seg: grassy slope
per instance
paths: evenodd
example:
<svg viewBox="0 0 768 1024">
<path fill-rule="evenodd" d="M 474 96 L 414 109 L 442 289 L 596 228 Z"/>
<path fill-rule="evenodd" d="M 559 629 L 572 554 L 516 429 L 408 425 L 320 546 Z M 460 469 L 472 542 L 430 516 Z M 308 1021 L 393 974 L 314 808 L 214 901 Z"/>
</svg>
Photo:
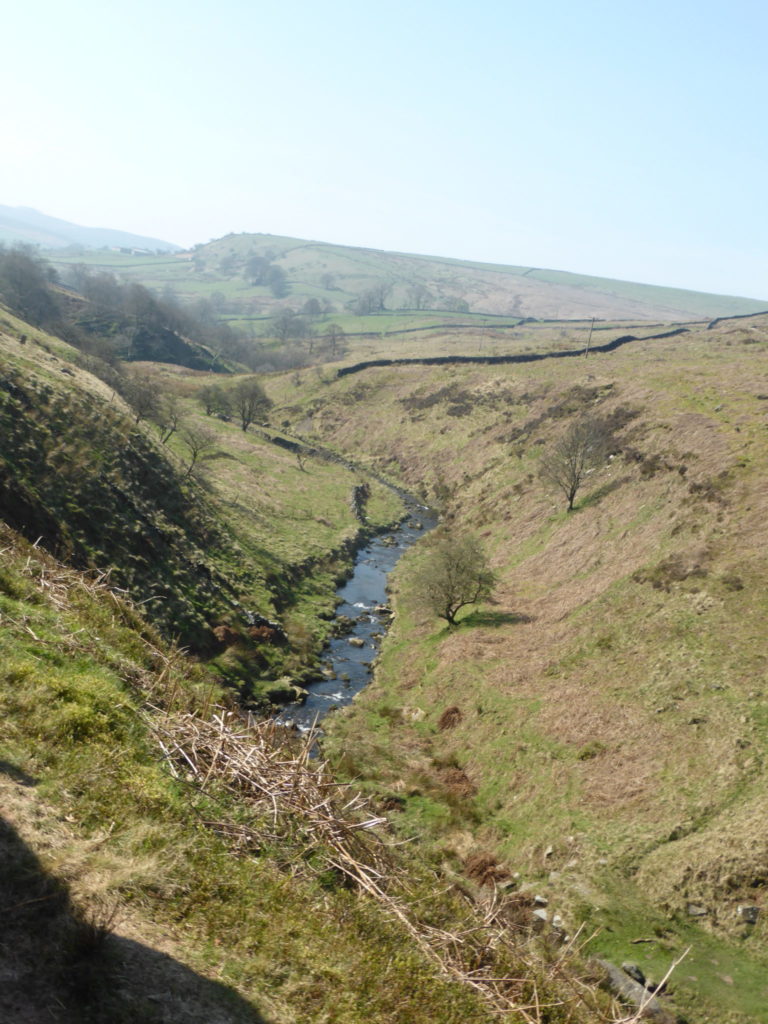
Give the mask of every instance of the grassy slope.
<svg viewBox="0 0 768 1024">
<path fill-rule="evenodd" d="M 0 523 L 0 860 L 0 901 L 5 913 L 0 949 L 0 1016 L 10 1021 L 105 1022 L 292 1021 L 485 1021 L 497 1017 L 470 986 L 448 979 L 388 911 L 347 886 L 312 833 L 277 829 L 271 813 L 231 796 L 207 777 L 205 793 L 186 775 L 171 777 L 152 731 L 183 712 L 207 718 L 221 694 L 215 675 L 168 646 L 128 603 L 53 559 Z M 298 648 L 306 639 L 295 619 L 320 629 L 316 612 L 330 608 L 328 549 L 351 540 L 358 529 L 349 510 L 350 488 L 359 475 L 340 465 L 308 458 L 302 470 L 294 456 L 224 423 L 213 424 L 227 457 L 217 461 L 206 500 L 187 488 L 174 523 L 175 563 L 136 562 L 142 546 L 120 545 L 109 530 L 146 530 L 143 514 L 160 515 L 179 486 L 174 456 L 126 418 L 118 400 L 98 381 L 74 367 L 68 346 L 4 314 L 2 344 L 4 434 L 3 461 L 9 503 L 21 494 L 42 525 L 48 516 L 62 554 L 103 569 L 107 552 L 93 548 L 97 536 L 114 558 L 113 578 L 133 567 L 139 595 L 153 575 L 183 607 L 187 563 L 203 559 L 241 599 L 280 599 Z M 475 918 L 465 897 L 436 883 L 433 872 L 394 852 L 392 890 L 415 900 L 412 921 L 428 937 L 433 927 L 474 928 Z M 391 492 L 376 484 L 367 508 L 372 524 L 389 522 L 399 507 Z M 196 416 L 190 394 L 200 378 L 167 372 L 191 420 Z M 500 971 L 518 977 L 525 969 L 514 951 L 499 960 Z M 120 505 L 96 508 L 90 499 L 106 500 L 108 487 L 96 488 L 100 479 L 120 491 Z M 291 579 L 307 560 L 320 565 L 310 586 Z M 139 486 L 158 466 L 165 485 L 145 495 Z M 200 516 L 209 532 L 205 549 L 194 546 Z M 516 995 L 527 1002 L 536 967 Z M 256 838 L 246 845 L 234 839 L 243 827 Z M 233 573 L 246 564 L 254 571 L 245 581 Z M 272 573 L 287 577 L 270 591 Z M 121 439 L 119 463 L 110 446 Z M 144 610 L 163 621 L 150 601 Z M 595 1019 L 577 1010 L 572 1020 Z M 217 610 L 202 601 L 201 615 Z"/>
<path fill-rule="evenodd" d="M 281 1021 L 481 1022 L 499 1018 L 474 989 L 438 967 L 424 949 L 447 928 L 467 930 L 468 969 L 496 963 L 496 973 L 518 979 L 510 997 L 528 1004 L 536 984 L 543 999 L 557 998 L 557 985 L 531 951 L 512 945 L 492 954 L 464 888 L 456 890 L 413 856 L 394 850 L 388 887 L 407 909 L 410 932 L 390 912 L 345 884 L 313 834 L 277 830 L 271 813 L 233 797 L 206 776 L 205 793 L 184 773 L 171 777 L 153 732 L 183 712 L 207 718 L 222 694 L 214 674 L 170 647 L 133 607 L 0 524 L 0 855 L 0 902 L 6 911 L 0 946 L 0 1017 L 27 1024 L 148 1021 Z M 69 346 L 2 314 L 3 467 L 10 510 L 32 510 L 38 519 L 20 524 L 49 526 L 60 553 L 98 569 L 113 561 L 113 573 L 143 597 L 149 585 L 168 587 L 168 598 L 187 608 L 186 573 L 202 562 L 243 601 L 280 602 L 297 652 L 330 604 L 328 549 L 351 540 L 357 528 L 349 511 L 350 488 L 359 475 L 343 466 L 309 458 L 302 469 L 294 456 L 230 425 L 203 419 L 191 396 L 202 377 L 154 368 L 186 408 L 188 420 L 210 424 L 227 456 L 214 462 L 207 495 L 179 482 L 177 455 L 130 421 L 119 401 L 101 383 L 75 367 Z M 144 557 L 131 541 L 179 490 L 170 563 Z M 390 521 L 399 508 L 390 491 L 375 483 L 367 511 L 373 524 Z M 551 1021 L 595 1021 L 597 1011 L 576 1008 L 545 1015 Z M 307 560 L 320 565 L 311 584 L 289 581 Z M 212 615 L 218 607 L 201 599 L 200 616 Z M 110 487 L 119 491 L 119 504 L 95 505 L 107 501 Z M 245 845 L 236 838 L 244 827 L 256 838 Z M 163 483 L 141 488 L 157 472 Z M 151 601 L 143 609 L 163 623 Z M 21 493 L 26 509 L 12 505 Z"/>
<path fill-rule="evenodd" d="M 339 726 L 338 754 L 348 771 L 369 776 L 374 789 L 403 801 L 402 829 L 433 836 L 436 861 L 455 866 L 470 853 L 492 848 L 549 896 L 571 924 L 586 917 L 607 927 L 597 944 L 619 960 L 635 954 L 637 937 L 652 975 L 692 937 L 695 945 L 677 989 L 701 1019 L 760 1020 L 765 998 L 760 944 L 764 922 L 751 932 L 736 925 L 736 903 L 761 899 L 764 726 L 759 678 L 764 659 L 757 622 L 764 555 L 757 536 L 764 517 L 762 395 L 768 392 L 764 324 L 752 320 L 666 342 L 640 343 L 589 363 L 545 363 L 531 368 L 385 369 L 338 381 L 308 372 L 270 381 L 277 423 L 286 420 L 448 501 L 455 519 L 480 531 L 502 576 L 497 606 L 469 618 L 455 635 L 444 634 L 408 602 L 408 566 L 401 575 L 398 630 L 383 659 L 381 682 Z M 229 458 L 213 463 L 216 511 L 223 514 L 242 553 L 231 562 L 222 544 L 223 569 L 263 554 L 287 568 L 349 536 L 347 472 L 312 461 L 305 474 L 291 455 L 215 422 Z M 35 774 L 34 760 L 60 742 L 70 747 L 64 774 L 53 776 L 49 794 L 69 790 L 70 753 L 88 780 L 104 774 L 103 763 L 83 762 L 79 740 L 125 742 L 128 732 L 90 667 L 83 687 L 68 677 L 35 675 L 34 659 L 51 644 L 64 652 L 80 625 L 22 607 L 7 608 L 14 645 L 31 628 L 34 647 L 20 648 L 20 664 L 7 679 L 10 768 Z M 622 434 L 626 456 L 602 471 L 572 517 L 564 515 L 534 480 L 539 447 L 579 410 L 633 409 Z M 73 413 L 70 349 L 34 331 L 19 345 L 21 325 L 6 316 L 3 343 L 6 378 L 23 374 L 25 394 L 48 392 L 29 420 L 44 426 L 50 410 Z M 72 448 L 60 416 L 44 463 L 64 468 L 76 482 L 89 461 L 83 434 Z M 338 981 L 322 955 L 311 963 L 308 1020 Z M 206 893 L 201 869 L 195 955 L 207 973 L 211 959 L 198 946 L 219 893 Z M 373 990 L 364 970 L 343 1009 L 352 1022 Z M 304 629 L 326 600 L 330 578 L 316 592 L 300 594 Z M 167 373 L 192 418 L 197 376 Z M 409 1002 L 400 1018 L 387 996 L 381 1019 L 415 1019 L 444 1011 Z M 693 926 L 683 911 L 694 900 L 706 906 L 711 934 Z M 436 729 L 439 713 L 458 704 L 463 719 L 449 732 Z M 107 397 L 99 384 L 74 371 L 96 410 Z M 230 934 L 240 960 L 228 892 L 218 929 Z M 94 790 L 94 829 L 116 794 Z M 86 785 L 75 781 L 76 817 L 88 814 Z M 61 703 L 48 728 L 33 712 Z M 376 511 L 384 520 L 392 507 L 382 491 Z M 139 818 L 146 818 L 142 795 L 130 790 Z M 259 906 L 273 914 L 278 885 Z M 287 914 L 310 919 L 307 903 Z M 126 772 L 135 771 L 136 752 L 126 754 Z M 9 599 L 25 596 L 12 578 Z M 423 1000 L 426 980 L 412 995 Z"/>
<path fill-rule="evenodd" d="M 333 606 L 334 579 L 349 561 L 349 548 L 361 530 L 349 503 L 358 476 L 347 467 L 310 458 L 302 469 L 293 455 L 236 426 L 204 418 L 192 395 L 207 378 L 155 369 L 167 389 L 177 391 L 189 425 L 204 423 L 216 436 L 222 457 L 210 462 L 206 488 L 184 478 L 186 453 L 178 437 L 161 446 L 155 429 L 135 422 L 121 402 L 106 386 L 71 363 L 76 354 L 63 343 L 4 314 L 0 336 L 0 358 L 3 374 L 0 409 L 5 444 L 0 455 L 0 491 L 4 516 L 13 525 L 80 567 L 111 571 L 113 584 L 126 588 L 166 632 L 209 657 L 221 650 L 211 631 L 222 624 L 238 632 L 242 641 L 219 656 L 221 671 L 267 679 L 280 671 L 300 669 L 324 631 L 318 613 L 328 614 Z M 292 648 L 249 641 L 245 610 L 285 618 Z M 368 510 L 372 528 L 396 519 L 400 507 L 395 495 L 376 484 Z M 316 567 L 313 579 L 307 580 L 306 563 Z"/>
<path fill-rule="evenodd" d="M 166 646 L 129 607 L 0 527 L 0 640 L 4 654 L 0 670 L 0 852 L 3 861 L 0 888 L 5 917 L 0 944 L 0 1017 L 9 1022 L 70 1024 L 184 1021 L 189 1024 L 324 1021 L 340 1022 L 487 1021 L 490 1013 L 467 987 L 441 979 L 404 930 L 377 906 L 344 887 L 322 864 L 321 851 L 304 842 L 274 839 L 271 817 L 235 801 L 213 784 L 205 791 L 168 773 L 148 726 L 172 709 L 201 714 L 219 694 L 203 671 Z M 203 823 L 228 822 L 255 830 L 261 842 L 240 848 Z M 410 879 L 438 922 L 453 911 L 451 901 L 436 904 L 426 877 Z M 153 713 L 147 702 L 167 710 Z"/>
<path fill-rule="evenodd" d="M 377 790 L 405 798 L 402 825 L 407 833 L 431 833 L 444 856 L 456 859 L 488 846 L 549 896 L 573 926 L 582 918 L 605 928 L 595 944 L 618 959 L 640 958 L 656 975 L 670 951 L 694 946 L 675 986 L 700 1020 L 765 1020 L 765 915 L 753 930 L 738 923 L 739 903 L 762 903 L 765 881 L 765 763 L 768 735 L 764 686 L 766 552 L 761 536 L 768 509 L 764 398 L 768 391 L 768 323 L 755 319 L 660 342 L 637 343 L 607 357 L 515 368 L 385 368 L 341 380 L 299 403 L 285 391 L 283 414 L 344 450 L 366 451 L 372 463 L 447 501 L 452 519 L 481 533 L 501 580 L 494 606 L 468 616 L 461 629 L 449 634 L 409 601 L 409 581 L 418 571 L 418 551 L 398 571 L 398 625 L 384 652 L 378 682 L 335 727 L 335 748 L 349 772 L 367 776 Z M 624 453 L 596 474 L 570 517 L 536 479 L 538 453 L 572 416 L 589 409 L 606 414 L 631 410 L 619 435 Z M 438 730 L 439 715 L 449 706 L 459 706 L 462 721 L 450 731 Z M 701 927 L 686 913 L 689 902 L 707 910 Z"/>
<path fill-rule="evenodd" d="M 523 316 L 565 318 L 592 316 L 604 319 L 674 319 L 707 318 L 761 311 L 767 304 L 756 301 L 533 268 L 487 264 L 350 247 L 267 235 L 230 235 L 196 249 L 194 261 L 187 257 L 133 257 L 107 252 L 74 257 L 52 254 L 53 265 L 79 262 L 111 271 L 160 289 L 168 284 L 190 299 L 219 292 L 235 315 L 260 315 L 281 307 L 299 308 L 310 297 L 331 302 L 335 315 L 344 312 L 346 302 L 377 284 L 385 283 L 392 288 L 386 305 L 397 310 L 412 305 L 408 289 L 414 284 L 423 284 L 437 300 L 457 298 L 467 301 L 472 312 Z M 290 287 L 289 297 L 276 303 L 267 288 L 249 286 L 241 277 L 243 262 L 251 254 L 273 253 L 276 264 L 285 270 Z M 424 311 L 419 318 L 422 323 L 434 322 L 435 312 Z M 328 273 L 334 278 L 329 287 L 323 278 Z M 361 325 L 346 323 L 345 328 L 363 329 Z"/>
</svg>

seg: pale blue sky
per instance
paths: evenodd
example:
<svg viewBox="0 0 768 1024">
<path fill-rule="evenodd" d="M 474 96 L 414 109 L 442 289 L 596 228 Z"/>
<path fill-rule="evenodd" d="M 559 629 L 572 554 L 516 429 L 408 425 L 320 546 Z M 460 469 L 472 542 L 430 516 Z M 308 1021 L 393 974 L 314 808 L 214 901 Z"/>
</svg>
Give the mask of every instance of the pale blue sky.
<svg viewBox="0 0 768 1024">
<path fill-rule="evenodd" d="M 28 206 L 82 224 L 123 229 L 191 245 L 234 231 L 261 231 L 371 247 L 552 268 L 768 299 L 767 205 L 768 137 L 766 130 L 768 9 L 758 0 L 673 0 L 553 2 L 396 0 L 385 3 L 234 0 L 33 1 L 4 11 L 4 51 L 0 69 L 3 109 L 0 204 Z"/>
</svg>

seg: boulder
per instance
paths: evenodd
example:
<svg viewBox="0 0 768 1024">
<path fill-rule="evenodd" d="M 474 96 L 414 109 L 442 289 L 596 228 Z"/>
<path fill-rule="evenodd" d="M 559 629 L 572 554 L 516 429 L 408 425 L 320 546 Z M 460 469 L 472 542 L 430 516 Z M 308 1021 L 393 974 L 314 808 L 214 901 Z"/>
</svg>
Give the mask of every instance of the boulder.
<svg viewBox="0 0 768 1024">
<path fill-rule="evenodd" d="M 275 685 L 266 691 L 267 699 L 274 704 L 304 703 L 308 696 L 308 691 L 301 686 L 297 685 L 288 677 L 282 677 L 276 681 Z"/>
<path fill-rule="evenodd" d="M 309 683 L 323 681 L 326 677 L 325 670 L 316 666 L 314 667 L 309 667 L 299 672 L 295 677 L 295 682 L 302 687 Z"/>
<path fill-rule="evenodd" d="M 632 978 L 623 970 L 607 960 L 598 959 L 594 961 L 603 975 L 603 986 L 614 993 L 625 1002 L 638 1009 L 642 1008 L 642 1016 L 662 1024 L 676 1024 L 676 1017 L 665 1008 L 658 999 L 641 984 Z"/>
<path fill-rule="evenodd" d="M 739 905 L 737 909 L 737 913 L 739 917 L 744 923 L 752 925 L 756 924 L 760 913 L 760 907 L 753 905 Z"/>
<path fill-rule="evenodd" d="M 548 922 L 548 913 L 546 909 L 542 908 L 537 908 L 532 911 L 532 922 L 534 930 L 538 932 L 543 930 Z"/>
<path fill-rule="evenodd" d="M 351 617 L 344 615 L 338 615 L 334 622 L 332 631 L 334 635 L 338 636 L 343 635 L 349 632 L 353 629 L 355 622 Z"/>
<path fill-rule="evenodd" d="M 413 706 L 406 706 L 401 709 L 401 716 L 404 721 L 416 723 L 423 721 L 426 716 L 425 712 L 422 708 Z"/>
<path fill-rule="evenodd" d="M 631 978 L 639 984 L 646 988 L 646 979 L 644 974 L 638 965 L 633 962 L 623 962 L 621 965 L 621 969 Z"/>
</svg>

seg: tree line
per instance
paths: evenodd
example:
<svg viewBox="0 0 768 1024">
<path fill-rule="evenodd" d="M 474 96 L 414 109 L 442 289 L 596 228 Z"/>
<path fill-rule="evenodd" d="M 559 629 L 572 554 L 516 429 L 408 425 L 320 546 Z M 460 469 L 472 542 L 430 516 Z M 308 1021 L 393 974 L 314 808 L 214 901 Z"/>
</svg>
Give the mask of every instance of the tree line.
<svg viewBox="0 0 768 1024">
<path fill-rule="evenodd" d="M 167 331 L 205 346 L 211 351 L 213 360 L 227 358 L 246 363 L 250 350 L 242 333 L 220 319 L 214 303 L 207 298 L 183 305 L 169 289 L 158 295 L 141 284 L 122 282 L 111 273 L 93 270 L 81 264 L 72 265 L 60 273 L 32 245 L 20 243 L 10 247 L 0 244 L 0 299 L 18 316 L 33 325 L 55 332 L 84 352 L 110 363 L 129 353 L 132 339 L 141 331 L 153 332 Z M 81 296 L 85 303 L 70 300 Z"/>
</svg>

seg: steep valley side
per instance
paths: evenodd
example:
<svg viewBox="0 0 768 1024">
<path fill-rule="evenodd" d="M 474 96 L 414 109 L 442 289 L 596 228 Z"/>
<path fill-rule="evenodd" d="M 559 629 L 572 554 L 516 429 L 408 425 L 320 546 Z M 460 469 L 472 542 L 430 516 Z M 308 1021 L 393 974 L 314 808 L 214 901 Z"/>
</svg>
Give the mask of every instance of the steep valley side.
<svg viewBox="0 0 768 1024">
<path fill-rule="evenodd" d="M 183 414 L 184 427 L 165 440 L 57 338 L 3 313 L 0 334 L 0 500 L 3 516 L 0 575 L 0 735 L 6 904 L 21 911 L 0 942 L 1 963 L 21 1001 L 38 938 L 50 978 L 18 1018 L 129 1022 L 139 995 L 144 1019 L 376 1022 L 530 1020 L 551 1024 L 591 1024 L 620 1016 L 579 956 L 562 957 L 564 933 L 617 963 L 631 960 L 654 983 L 690 947 L 670 982 L 675 1007 L 692 1022 L 745 1023 L 766 1020 L 765 896 L 767 703 L 765 622 L 768 317 L 690 329 L 684 335 L 635 341 L 612 353 L 519 365 L 385 366 L 341 377 L 311 368 L 263 379 L 272 406 L 262 430 L 206 412 L 197 395 L 211 376 L 149 363 L 140 369 Z M 281 738 L 241 715 L 275 684 L 300 681 L 330 630 L 335 588 L 359 539 L 399 517 L 401 504 L 374 473 L 401 484 L 441 510 L 445 533 L 477 535 L 497 576 L 492 599 L 466 608 L 450 630 L 417 597 L 431 542 L 418 543 L 399 563 L 393 584 L 394 626 L 382 649 L 375 680 L 334 722 L 323 749 L 340 777 L 356 780 L 351 794 Z M 582 482 L 572 511 L 540 475 L 545 459 L 572 423 L 598 421 L 610 443 Z M 239 767 L 229 776 L 220 752 L 252 748 L 273 764 L 296 765 L 292 783 L 270 789 Z M 317 823 L 326 797 L 283 808 L 282 801 L 312 778 L 331 793 L 338 834 Z M 211 456 L 195 468 L 187 441 L 202 432 Z M 345 801 L 361 810 L 352 824 L 339 812 Z M 208 762 L 203 738 L 219 728 Z M 217 387 L 234 390 L 241 378 L 216 379 Z M 324 458 L 323 447 L 355 462 Z M 141 992 L 141 964 L 153 984 Z"/>
<path fill-rule="evenodd" d="M 659 980 L 670 955 L 692 946 L 674 988 L 695 1019 L 765 1020 L 765 991 L 766 732 L 765 523 L 768 519 L 766 422 L 768 321 L 757 317 L 747 326 L 731 321 L 674 338 L 635 343 L 609 355 L 520 367 L 378 367 L 293 395 L 275 388 L 274 400 L 304 435 L 358 454 L 442 506 L 449 530 L 479 534 L 499 578 L 493 602 L 470 611 L 451 631 L 413 599 L 425 551 L 412 551 L 397 570 L 395 631 L 386 643 L 375 683 L 334 725 L 329 745 L 339 765 L 394 807 L 402 834 L 431 838 L 434 858 L 461 870 L 485 855 L 514 873 L 572 928 L 599 928 L 594 947 L 620 961 L 641 958 L 644 971 Z M 538 476 L 542 456 L 574 419 L 594 417 L 609 426 L 614 445 L 601 467 L 586 479 L 572 513 Z"/>
</svg>

